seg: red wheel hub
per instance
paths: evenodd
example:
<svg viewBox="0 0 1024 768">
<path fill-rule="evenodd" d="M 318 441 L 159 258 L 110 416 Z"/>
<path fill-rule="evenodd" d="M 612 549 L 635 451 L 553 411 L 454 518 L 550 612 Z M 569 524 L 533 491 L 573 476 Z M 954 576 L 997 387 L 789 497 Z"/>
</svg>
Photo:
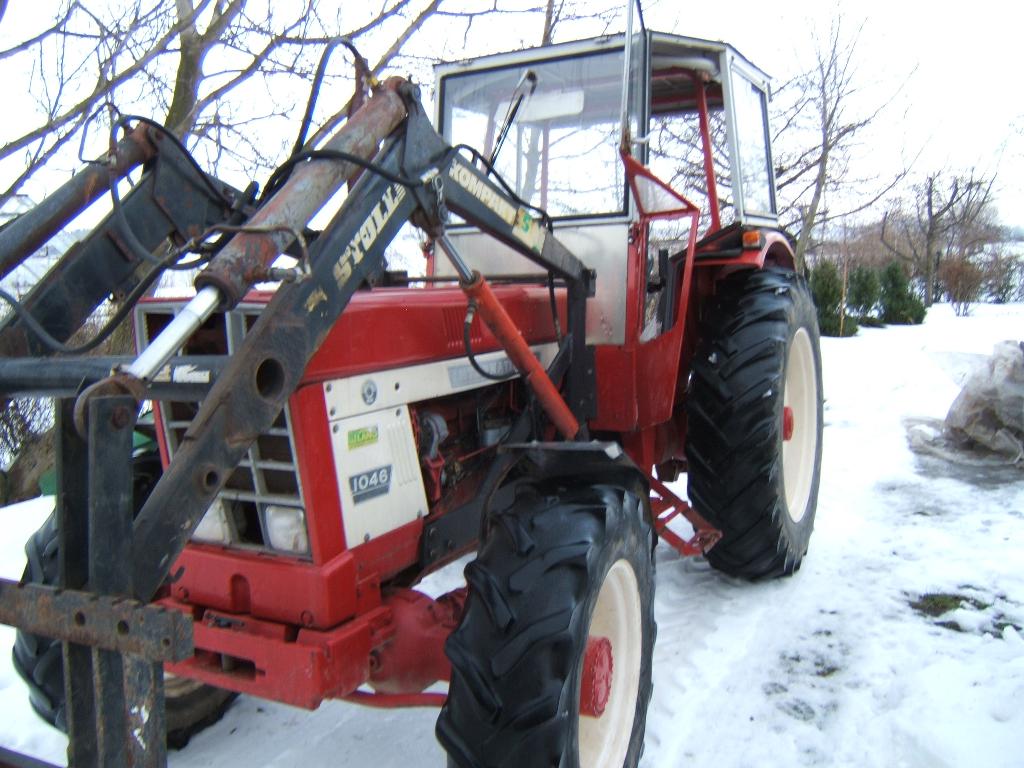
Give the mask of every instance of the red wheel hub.
<svg viewBox="0 0 1024 768">
<path fill-rule="evenodd" d="M 613 666 L 613 654 L 611 642 L 607 638 L 591 636 L 588 640 L 584 658 L 580 694 L 580 715 L 597 718 L 603 714 L 611 693 Z"/>
<path fill-rule="evenodd" d="M 783 411 L 783 440 L 788 441 L 792 439 L 794 431 L 794 413 L 792 407 L 788 406 L 784 406 Z"/>
</svg>

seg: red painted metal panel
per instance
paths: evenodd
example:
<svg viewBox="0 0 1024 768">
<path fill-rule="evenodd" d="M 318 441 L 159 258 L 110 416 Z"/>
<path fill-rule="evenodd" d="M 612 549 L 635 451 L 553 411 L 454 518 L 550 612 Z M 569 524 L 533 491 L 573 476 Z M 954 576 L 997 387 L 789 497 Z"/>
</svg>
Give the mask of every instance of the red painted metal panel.
<svg viewBox="0 0 1024 768">
<path fill-rule="evenodd" d="M 597 388 L 597 415 L 591 422 L 591 428 L 596 430 L 619 431 L 627 432 L 634 430 L 638 420 L 638 411 L 635 375 L 634 347 L 628 346 L 601 345 L 595 348 L 595 360 Z"/>
<path fill-rule="evenodd" d="M 598 399 L 598 415 L 591 425 L 594 429 L 627 432 L 649 428 L 670 419 L 675 405 L 681 345 L 689 308 L 693 271 L 698 209 L 629 155 L 622 156 L 634 196 L 638 196 L 638 178 L 659 187 L 676 202 L 675 208 L 641 214 L 638 223 L 631 230 L 627 272 L 627 309 L 624 344 L 620 346 L 599 346 L 596 352 Z M 687 219 L 691 221 L 674 324 L 670 330 L 647 342 L 640 343 L 642 303 L 646 294 L 644 267 L 647 258 L 649 223 L 656 219 Z"/>
<path fill-rule="evenodd" d="M 179 601 L 236 613 L 247 613 L 262 618 L 303 626 L 327 628 L 356 614 L 357 559 L 348 551 L 321 566 L 278 556 L 247 552 L 191 543 L 183 552 L 175 567 L 183 570 L 171 586 L 171 595 Z"/>
<path fill-rule="evenodd" d="M 417 519 L 403 526 L 360 545 L 350 550 L 363 574 L 376 574 L 380 581 L 385 581 L 416 562 L 418 558 L 420 540 L 424 521 Z"/>
<path fill-rule="evenodd" d="M 344 551 L 346 547 L 337 477 L 334 469 L 328 420 L 322 384 L 303 384 L 294 392 L 289 405 L 296 453 L 295 462 L 299 472 L 303 496 L 307 511 L 306 517 L 312 556 L 315 564 L 324 564 Z"/>
<path fill-rule="evenodd" d="M 426 290 L 399 288 L 379 289 L 358 293 L 310 363 L 304 377 L 306 383 L 440 360 L 463 354 L 461 321 L 454 327 L 443 321 L 445 312 L 463 317 L 467 306 L 466 297 L 457 286 Z M 493 292 L 530 344 L 554 340 L 547 289 L 541 286 L 496 285 Z M 481 327 L 481 345 L 473 350 L 478 353 L 497 349 L 501 346 L 489 331 Z"/>
<path fill-rule="evenodd" d="M 379 608 L 337 628 L 326 631 L 304 629 L 297 632 L 288 627 L 255 620 L 248 616 L 224 614 L 207 611 L 194 625 L 195 656 L 183 662 L 164 666 L 168 672 L 200 680 L 223 688 L 279 701 L 312 710 L 327 698 L 340 698 L 351 693 L 368 679 L 371 649 L 382 641 L 381 631 L 388 623 L 389 609 Z M 164 605 L 189 612 L 190 606 L 166 599 Z"/>
</svg>

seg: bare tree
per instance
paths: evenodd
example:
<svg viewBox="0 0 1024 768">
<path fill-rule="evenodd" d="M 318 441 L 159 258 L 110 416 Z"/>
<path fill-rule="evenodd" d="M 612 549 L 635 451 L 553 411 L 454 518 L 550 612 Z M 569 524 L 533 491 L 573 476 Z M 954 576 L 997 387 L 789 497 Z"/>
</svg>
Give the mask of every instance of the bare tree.
<svg viewBox="0 0 1024 768">
<path fill-rule="evenodd" d="M 801 270 L 807 251 L 814 246 L 815 231 L 834 221 L 868 209 L 888 193 L 906 174 L 903 170 L 886 179 L 856 177 L 852 173 L 857 135 L 872 123 L 888 102 L 866 112 L 857 111 L 854 103 L 860 92 L 857 73 L 857 46 L 861 28 L 848 38 L 844 33 L 841 19 L 837 17 L 825 38 L 817 37 L 811 66 L 776 89 L 773 143 L 776 149 L 776 171 L 777 187 L 782 204 L 781 218 L 783 225 L 797 232 L 796 259 Z M 824 202 L 827 193 L 839 204 L 827 211 Z"/>
<path fill-rule="evenodd" d="M 421 74 L 440 58 L 462 56 L 470 37 L 485 40 L 493 53 L 492 23 L 532 31 L 546 43 L 554 40 L 555 30 L 586 20 L 591 26 L 612 24 L 619 10 L 597 11 L 580 0 L 540 0 L 534 5 L 513 4 L 504 0 L 376 0 L 372 3 L 341 3 L 330 6 L 318 0 L 276 3 L 271 0 L 60 0 L 59 10 L 17 44 L 0 51 L 0 73 L 19 81 L 27 71 L 38 120 L 26 131 L 0 133 L 0 207 L 19 192 L 43 167 L 62 157 L 66 169 L 78 164 L 74 154 L 97 155 L 106 147 L 112 111 L 138 112 L 162 122 L 204 160 L 213 172 L 238 171 L 248 177 L 274 167 L 289 150 L 289 122 L 300 116 L 322 50 L 344 38 L 352 40 L 367 56 L 373 77 L 402 60 Z M 321 142 L 348 115 L 351 104 L 335 98 L 340 89 L 351 90 L 350 69 L 335 61 L 327 71 L 322 102 L 328 104 L 309 143 Z"/>
<path fill-rule="evenodd" d="M 995 303 L 1000 304 L 1015 300 L 1015 296 L 1024 295 L 1024 256 L 1011 250 L 1008 238 L 1004 235 L 1003 241 L 987 249 L 984 263 L 985 275 L 985 288 L 989 299 Z"/>
<path fill-rule="evenodd" d="M 912 201 L 898 204 L 884 215 L 881 240 L 888 251 L 911 264 L 924 283 L 924 303 L 927 308 L 937 299 L 936 279 L 940 265 L 947 256 L 968 260 L 986 245 L 999 239 L 999 230 L 992 217 L 992 193 L 995 177 L 983 177 L 973 169 L 965 174 L 954 175 L 944 179 L 942 173 L 929 174 L 923 182 L 912 187 Z"/>
<path fill-rule="evenodd" d="M 273 167 L 287 149 L 284 126 L 267 128 L 274 120 L 292 119 L 301 113 L 321 50 L 345 37 L 378 54 L 369 68 L 374 76 L 394 61 L 431 15 L 444 12 L 444 0 L 385 0 L 376 4 L 347 4 L 330 17 L 316 0 L 277 4 L 264 0 L 63 0 L 59 12 L 43 28 L 0 54 L 0 69 L 13 78 L 17 72 L 29 71 L 29 91 L 35 95 L 38 119 L 32 128 L 1 138 L 0 161 L 7 173 L 0 196 L 0 206 L 18 192 L 41 168 L 59 156 L 68 159 L 83 145 L 98 155 L 110 128 L 110 110 L 136 111 L 155 116 L 208 161 L 214 171 L 226 159 L 246 174 Z M 337 63 L 329 69 L 325 89 L 351 82 L 348 68 Z M 333 128 L 347 113 L 347 105 L 319 118 Z"/>
</svg>

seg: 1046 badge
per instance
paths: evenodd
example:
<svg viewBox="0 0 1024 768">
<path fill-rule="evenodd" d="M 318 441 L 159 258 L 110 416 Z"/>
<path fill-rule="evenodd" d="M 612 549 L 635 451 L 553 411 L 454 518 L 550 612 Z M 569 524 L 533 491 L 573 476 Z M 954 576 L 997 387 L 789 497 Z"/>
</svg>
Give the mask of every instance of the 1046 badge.
<svg viewBox="0 0 1024 768">
<path fill-rule="evenodd" d="M 386 465 L 354 475 L 349 478 L 349 484 L 354 504 L 358 504 L 379 496 L 389 493 L 392 474 L 392 465 Z"/>
</svg>

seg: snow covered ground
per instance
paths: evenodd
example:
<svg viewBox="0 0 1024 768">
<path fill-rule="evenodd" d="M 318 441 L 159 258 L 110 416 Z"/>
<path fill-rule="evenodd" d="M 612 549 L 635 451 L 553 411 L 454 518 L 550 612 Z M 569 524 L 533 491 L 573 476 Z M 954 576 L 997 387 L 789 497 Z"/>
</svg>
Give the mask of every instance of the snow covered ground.
<svg viewBox="0 0 1024 768">
<path fill-rule="evenodd" d="M 1024 338 L 1024 305 L 974 307 L 973 317 L 957 319 L 946 305 L 933 307 L 924 326 L 863 329 L 855 339 L 823 339 L 826 406 L 825 451 L 816 529 L 802 570 L 791 579 L 754 586 L 724 578 L 698 559 L 683 559 L 664 546 L 658 550 L 657 641 L 644 766 L 868 766 L 937 768 L 943 766 L 1024 766 L 1024 551 L 1024 470 L 985 464 L 956 464 L 908 449 L 907 427 L 921 420 L 942 419 L 967 374 L 998 340 Z M 221 722 L 169 757 L 175 768 L 371 765 L 377 768 L 444 765 L 444 757 L 433 737 L 433 710 L 380 711 L 334 702 L 313 713 L 242 697 Z M 66 740 L 32 716 L 24 688 L 8 662 L 13 630 L 0 627 L 0 745 L 63 764 Z M 22 543 L 50 511 L 44 501 L 1 510 L 0 574 L 17 578 L 23 566 Z M 926 595 L 943 595 L 927 604 L 951 603 L 953 611 L 931 618 L 910 605 Z"/>
</svg>

